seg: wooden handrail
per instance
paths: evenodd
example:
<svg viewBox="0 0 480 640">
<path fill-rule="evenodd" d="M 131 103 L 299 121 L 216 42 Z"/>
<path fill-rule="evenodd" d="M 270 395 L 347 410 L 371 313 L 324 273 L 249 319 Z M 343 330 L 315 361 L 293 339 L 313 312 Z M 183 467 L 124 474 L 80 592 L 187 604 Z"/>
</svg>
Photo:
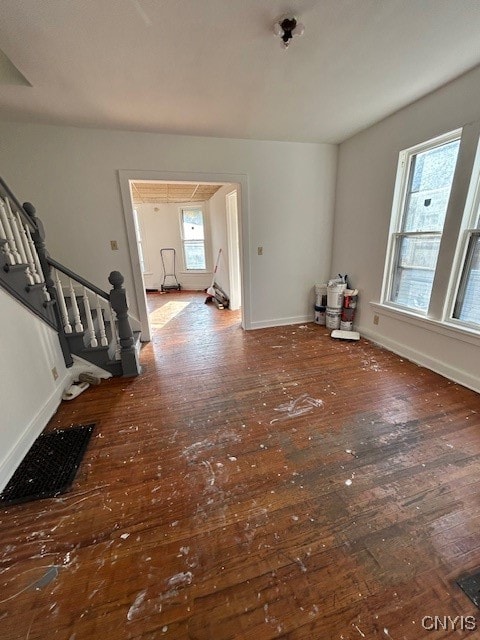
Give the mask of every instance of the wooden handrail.
<svg viewBox="0 0 480 640">
<path fill-rule="evenodd" d="M 83 286 L 107 300 L 110 300 L 110 294 L 103 290 L 98 287 L 59 262 L 47 255 L 47 263 L 52 267 L 53 267 L 67 276 L 71 278 Z"/>
</svg>

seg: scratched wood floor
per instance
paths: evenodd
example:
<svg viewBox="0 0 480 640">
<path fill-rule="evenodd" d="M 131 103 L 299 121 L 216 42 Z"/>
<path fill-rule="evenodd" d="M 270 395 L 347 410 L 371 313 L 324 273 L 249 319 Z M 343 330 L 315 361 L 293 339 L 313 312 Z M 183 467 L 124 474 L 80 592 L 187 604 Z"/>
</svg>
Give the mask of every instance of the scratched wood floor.
<svg viewBox="0 0 480 640">
<path fill-rule="evenodd" d="M 363 340 L 355 344 L 330 340 L 326 330 L 313 324 L 242 332 L 238 314 L 204 304 L 204 294 L 150 295 L 153 341 L 141 350 L 146 373 L 137 379 L 111 379 L 59 408 L 48 429 L 96 421 L 97 427 L 71 491 L 60 497 L 2 509 L 0 513 L 0 639 L 58 639 L 65 640 L 178 639 L 211 640 L 243 639 L 268 640 L 275 638 L 329 640 L 453 638 L 469 634 L 446 630 L 433 633 L 422 628 L 423 616 L 476 615 L 478 610 L 455 584 L 456 578 L 480 567 L 480 396 Z"/>
</svg>

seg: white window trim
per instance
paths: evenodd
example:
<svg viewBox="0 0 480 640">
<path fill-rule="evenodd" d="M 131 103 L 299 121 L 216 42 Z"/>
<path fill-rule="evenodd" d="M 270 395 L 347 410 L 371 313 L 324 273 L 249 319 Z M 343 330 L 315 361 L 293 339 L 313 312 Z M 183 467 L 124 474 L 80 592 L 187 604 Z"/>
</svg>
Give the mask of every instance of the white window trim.
<svg viewBox="0 0 480 640">
<path fill-rule="evenodd" d="M 195 205 L 190 204 L 180 205 L 178 211 L 178 217 L 180 228 L 180 238 L 182 250 L 182 265 L 183 269 L 180 273 L 183 275 L 187 275 L 204 274 L 209 272 L 209 256 L 210 254 L 209 249 L 210 245 L 209 241 L 210 235 L 208 218 L 206 210 L 205 203 L 201 202 Z M 205 253 L 205 261 L 206 269 L 187 269 L 185 253 L 185 241 L 183 235 L 183 221 L 182 212 L 187 210 L 201 210 L 202 212 L 204 229 L 204 240 L 203 238 Z"/>
<path fill-rule="evenodd" d="M 399 224 L 399 216 L 403 215 L 405 184 L 409 172 L 404 170 L 405 157 L 400 153 L 396 176 L 385 266 L 380 302 L 374 301 L 369 302 L 375 312 L 434 332 L 461 341 L 480 346 L 480 327 L 452 317 L 460 284 L 471 231 L 478 232 L 476 215 L 480 215 L 480 120 L 450 132 L 452 139 L 462 133 L 457 165 L 450 195 L 451 201 L 453 192 L 457 190 L 456 201 L 452 209 L 448 206 L 444 229 L 448 218 L 457 216 L 460 221 L 457 232 L 448 239 L 455 248 L 454 257 L 441 266 L 449 269 L 448 286 L 441 291 L 433 285 L 428 314 L 417 313 L 413 310 L 386 300 L 391 284 L 393 235 Z M 435 143 L 448 142 L 444 135 L 406 150 L 417 153 L 428 148 Z M 463 196 L 463 207 L 458 205 Z M 435 271 L 439 270 L 439 262 Z M 464 146 L 466 150 L 464 157 Z"/>
<path fill-rule="evenodd" d="M 475 159 L 471 176 L 468 194 L 466 201 L 464 214 L 462 218 L 449 286 L 449 290 L 446 300 L 443 317 L 444 321 L 452 323 L 458 326 L 473 330 L 480 330 L 476 326 L 469 323 L 453 317 L 455 307 L 460 288 L 465 263 L 468 251 L 470 239 L 473 234 L 477 234 L 480 229 L 480 138 L 479 136 Z"/>
<path fill-rule="evenodd" d="M 381 304 L 398 310 L 402 310 L 420 317 L 428 317 L 428 309 L 424 312 L 415 310 L 390 300 L 394 277 L 394 268 L 396 264 L 398 249 L 397 238 L 399 234 L 404 235 L 401 230 L 404 217 L 408 183 L 413 159 L 415 155 L 425 152 L 440 145 L 447 144 L 461 138 L 463 129 L 459 128 L 404 150 L 400 152 L 397 168 L 388 239 L 387 250 L 381 295 Z M 443 236 L 443 232 L 439 236 Z"/>
</svg>

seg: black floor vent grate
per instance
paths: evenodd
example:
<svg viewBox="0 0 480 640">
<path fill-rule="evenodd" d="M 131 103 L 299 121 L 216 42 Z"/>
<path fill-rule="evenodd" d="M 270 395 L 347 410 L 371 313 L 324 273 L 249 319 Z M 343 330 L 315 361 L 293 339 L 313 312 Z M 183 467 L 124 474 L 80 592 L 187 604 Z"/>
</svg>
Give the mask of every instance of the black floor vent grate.
<svg viewBox="0 0 480 640">
<path fill-rule="evenodd" d="M 0 504 L 15 504 L 43 498 L 53 497 L 66 491 L 72 483 L 77 472 L 93 431 L 95 424 L 74 426 L 41 434 L 36 440 L 0 496 Z"/>
<path fill-rule="evenodd" d="M 464 592 L 476 606 L 480 608 L 480 573 L 477 573 L 463 578 L 458 580 L 457 579 L 457 583 Z"/>
</svg>

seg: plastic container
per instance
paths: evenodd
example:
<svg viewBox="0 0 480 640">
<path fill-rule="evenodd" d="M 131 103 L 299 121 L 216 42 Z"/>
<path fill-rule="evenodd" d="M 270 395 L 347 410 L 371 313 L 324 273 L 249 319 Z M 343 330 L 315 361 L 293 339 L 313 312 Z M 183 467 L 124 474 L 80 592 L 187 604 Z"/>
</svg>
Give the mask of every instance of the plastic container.
<svg viewBox="0 0 480 640">
<path fill-rule="evenodd" d="M 329 284 L 327 287 L 327 308 L 334 309 L 341 309 L 343 305 L 344 292 L 346 288 L 346 283 L 338 284 Z"/>
<path fill-rule="evenodd" d="M 340 323 L 340 330 L 345 331 L 352 331 L 353 329 L 353 321 L 345 321 L 341 320 Z"/>
<path fill-rule="evenodd" d="M 333 308 L 327 307 L 326 312 L 326 327 L 330 329 L 339 329 L 341 320 L 341 309 L 337 308 Z"/>
<path fill-rule="evenodd" d="M 347 308 L 343 307 L 341 311 L 341 321 L 346 322 L 353 322 L 355 315 L 356 308 Z"/>
<path fill-rule="evenodd" d="M 325 325 L 326 323 L 326 310 L 325 306 L 320 306 L 316 305 L 315 307 L 314 322 L 317 324 L 321 325 Z"/>
<path fill-rule="evenodd" d="M 346 309 L 347 308 L 355 309 L 357 305 L 358 296 L 356 292 L 358 290 L 345 289 L 344 294 L 343 305 Z"/>
<path fill-rule="evenodd" d="M 315 284 L 315 299 L 316 297 L 315 306 L 327 306 L 327 284 Z"/>
</svg>

